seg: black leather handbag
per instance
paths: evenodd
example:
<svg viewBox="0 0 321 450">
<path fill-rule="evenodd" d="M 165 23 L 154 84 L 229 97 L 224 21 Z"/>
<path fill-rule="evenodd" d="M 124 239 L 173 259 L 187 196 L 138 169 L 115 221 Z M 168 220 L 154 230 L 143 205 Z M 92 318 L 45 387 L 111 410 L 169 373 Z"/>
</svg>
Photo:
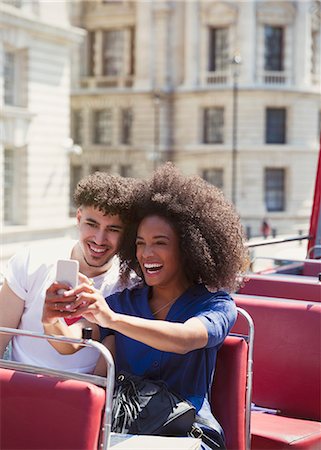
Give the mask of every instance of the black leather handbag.
<svg viewBox="0 0 321 450">
<path fill-rule="evenodd" d="M 187 436 L 190 431 L 195 420 L 195 408 L 187 401 L 182 399 L 177 395 L 168 390 L 166 383 L 159 381 L 154 381 L 141 377 L 135 376 L 122 372 L 117 375 L 113 399 L 112 422 L 112 431 L 119 433 L 138 434 L 143 435 L 147 434 L 151 435 L 170 436 Z"/>
</svg>

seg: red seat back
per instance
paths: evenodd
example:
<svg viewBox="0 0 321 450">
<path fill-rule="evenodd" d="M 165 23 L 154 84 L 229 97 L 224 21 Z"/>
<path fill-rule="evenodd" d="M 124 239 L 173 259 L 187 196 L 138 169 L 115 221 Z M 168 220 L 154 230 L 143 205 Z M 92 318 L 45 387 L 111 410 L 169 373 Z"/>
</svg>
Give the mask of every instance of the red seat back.
<svg viewBox="0 0 321 450">
<path fill-rule="evenodd" d="M 283 298 L 307 301 L 321 302 L 321 284 L 317 278 L 288 275 L 269 275 L 263 274 L 257 275 L 253 274 L 248 277 L 248 281 L 239 289 L 238 293 L 252 295 L 270 297 Z"/>
<path fill-rule="evenodd" d="M 98 444 L 102 413 L 105 400 L 105 390 L 88 382 L 72 380 L 62 381 L 54 377 L 19 372 L 12 370 L 0 368 L 0 387 L 1 397 L 0 420 L 0 449 L 47 450 L 85 450 L 97 448 Z"/>
<path fill-rule="evenodd" d="M 249 312 L 253 319 L 255 328 L 253 367 L 253 402 L 259 406 L 280 410 L 282 415 L 301 418 L 321 420 L 321 305 L 301 301 L 281 300 L 235 294 L 234 298 L 238 306 Z M 235 332 L 242 332 L 242 324 L 238 321 L 232 330 Z"/>
<path fill-rule="evenodd" d="M 303 267 L 302 275 L 307 276 L 312 276 L 317 277 L 321 271 L 321 261 L 319 260 L 308 260 L 304 262 Z"/>
<path fill-rule="evenodd" d="M 243 338 L 231 336 L 228 336 L 218 353 L 213 386 L 211 402 L 213 413 L 223 428 L 225 433 L 227 450 L 245 450 L 245 406 L 246 402 L 245 398 L 246 394 L 247 368 L 247 344 Z"/>
</svg>

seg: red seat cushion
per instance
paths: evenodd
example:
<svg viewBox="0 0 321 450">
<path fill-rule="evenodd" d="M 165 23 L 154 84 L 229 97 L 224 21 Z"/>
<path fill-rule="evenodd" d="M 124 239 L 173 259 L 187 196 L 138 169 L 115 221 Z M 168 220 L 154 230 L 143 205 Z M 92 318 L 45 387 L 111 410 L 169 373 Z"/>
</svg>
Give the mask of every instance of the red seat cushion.
<svg viewBox="0 0 321 450">
<path fill-rule="evenodd" d="M 225 433 L 227 448 L 229 450 L 245 450 L 245 406 L 246 384 L 247 354 L 247 344 L 244 339 L 238 337 L 228 336 L 218 353 L 215 373 L 215 377 L 212 389 L 212 395 L 211 402 L 213 413 L 223 428 Z"/>
<path fill-rule="evenodd" d="M 105 393 L 104 389 L 83 381 L 70 380 L 62 381 L 55 377 L 25 373 L 0 368 L 0 387 L 1 397 L 0 420 L 0 449 L 47 450 L 85 450 L 97 448 L 102 414 L 105 400 Z"/>
<path fill-rule="evenodd" d="M 257 412 L 252 412 L 251 417 L 251 432 L 252 436 L 251 449 L 254 450 L 266 450 L 264 449 L 277 450 L 293 449 L 300 450 L 317 450 L 321 449 L 321 422 L 297 419 Z"/>
<path fill-rule="evenodd" d="M 313 276 L 317 277 L 321 271 L 321 261 L 316 260 L 314 261 L 308 260 L 304 262 L 303 266 L 303 270 L 302 275 L 307 276 Z"/>
<path fill-rule="evenodd" d="M 255 329 L 253 367 L 253 401 L 256 405 L 280 410 L 283 416 L 287 416 L 317 420 L 321 420 L 321 304 L 298 301 L 287 301 L 235 294 L 234 298 L 237 305 L 248 311 L 254 321 Z M 233 330 L 237 332 L 245 332 L 239 320 Z"/>
<path fill-rule="evenodd" d="M 277 274 L 267 275 L 263 274 L 259 275 L 254 274 L 249 276 L 243 286 L 239 289 L 238 293 L 242 294 L 251 295 L 271 297 L 290 299 L 301 300 L 306 301 L 321 302 L 321 285 L 316 277 L 304 277 L 289 275 L 281 275 Z"/>
</svg>

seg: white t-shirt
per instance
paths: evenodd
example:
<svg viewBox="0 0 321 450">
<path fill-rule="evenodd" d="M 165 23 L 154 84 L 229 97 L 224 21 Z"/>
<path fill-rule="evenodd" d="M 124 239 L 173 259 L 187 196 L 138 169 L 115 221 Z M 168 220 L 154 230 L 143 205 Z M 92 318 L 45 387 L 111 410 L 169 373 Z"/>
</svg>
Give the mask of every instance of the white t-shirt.
<svg viewBox="0 0 321 450">
<path fill-rule="evenodd" d="M 46 291 L 55 279 L 56 273 L 56 263 L 58 259 L 70 259 L 72 250 L 78 241 L 68 240 L 46 244 L 37 243 L 24 248 L 9 260 L 6 275 L 6 279 L 13 292 L 25 302 L 25 308 L 18 328 L 43 333 L 42 314 Z M 95 367 L 99 354 L 97 350 L 86 346 L 72 355 L 60 355 L 46 340 L 42 339 L 20 336 L 15 336 L 12 341 L 12 359 L 24 363 L 42 366 L 50 368 L 85 373 L 91 373 Z M 102 295 L 106 297 L 127 287 L 131 287 L 137 284 L 138 280 L 134 276 L 126 286 L 119 282 L 119 258 L 114 257 L 110 269 L 105 273 L 93 279 L 95 287 L 101 291 Z"/>
</svg>

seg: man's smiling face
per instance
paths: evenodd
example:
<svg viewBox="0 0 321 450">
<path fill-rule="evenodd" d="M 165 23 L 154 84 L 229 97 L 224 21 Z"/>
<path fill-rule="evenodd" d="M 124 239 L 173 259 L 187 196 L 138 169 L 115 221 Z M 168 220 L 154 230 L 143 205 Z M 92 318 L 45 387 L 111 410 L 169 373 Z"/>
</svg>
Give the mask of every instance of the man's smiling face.
<svg viewBox="0 0 321 450">
<path fill-rule="evenodd" d="M 118 252 L 124 229 L 122 221 L 118 215 L 104 215 L 103 212 L 93 207 L 80 207 L 77 212 L 77 218 L 79 230 L 79 242 L 85 264 L 90 267 L 99 269 L 97 274 L 104 272 L 105 265 L 108 270 L 108 264 L 112 257 Z"/>
</svg>

